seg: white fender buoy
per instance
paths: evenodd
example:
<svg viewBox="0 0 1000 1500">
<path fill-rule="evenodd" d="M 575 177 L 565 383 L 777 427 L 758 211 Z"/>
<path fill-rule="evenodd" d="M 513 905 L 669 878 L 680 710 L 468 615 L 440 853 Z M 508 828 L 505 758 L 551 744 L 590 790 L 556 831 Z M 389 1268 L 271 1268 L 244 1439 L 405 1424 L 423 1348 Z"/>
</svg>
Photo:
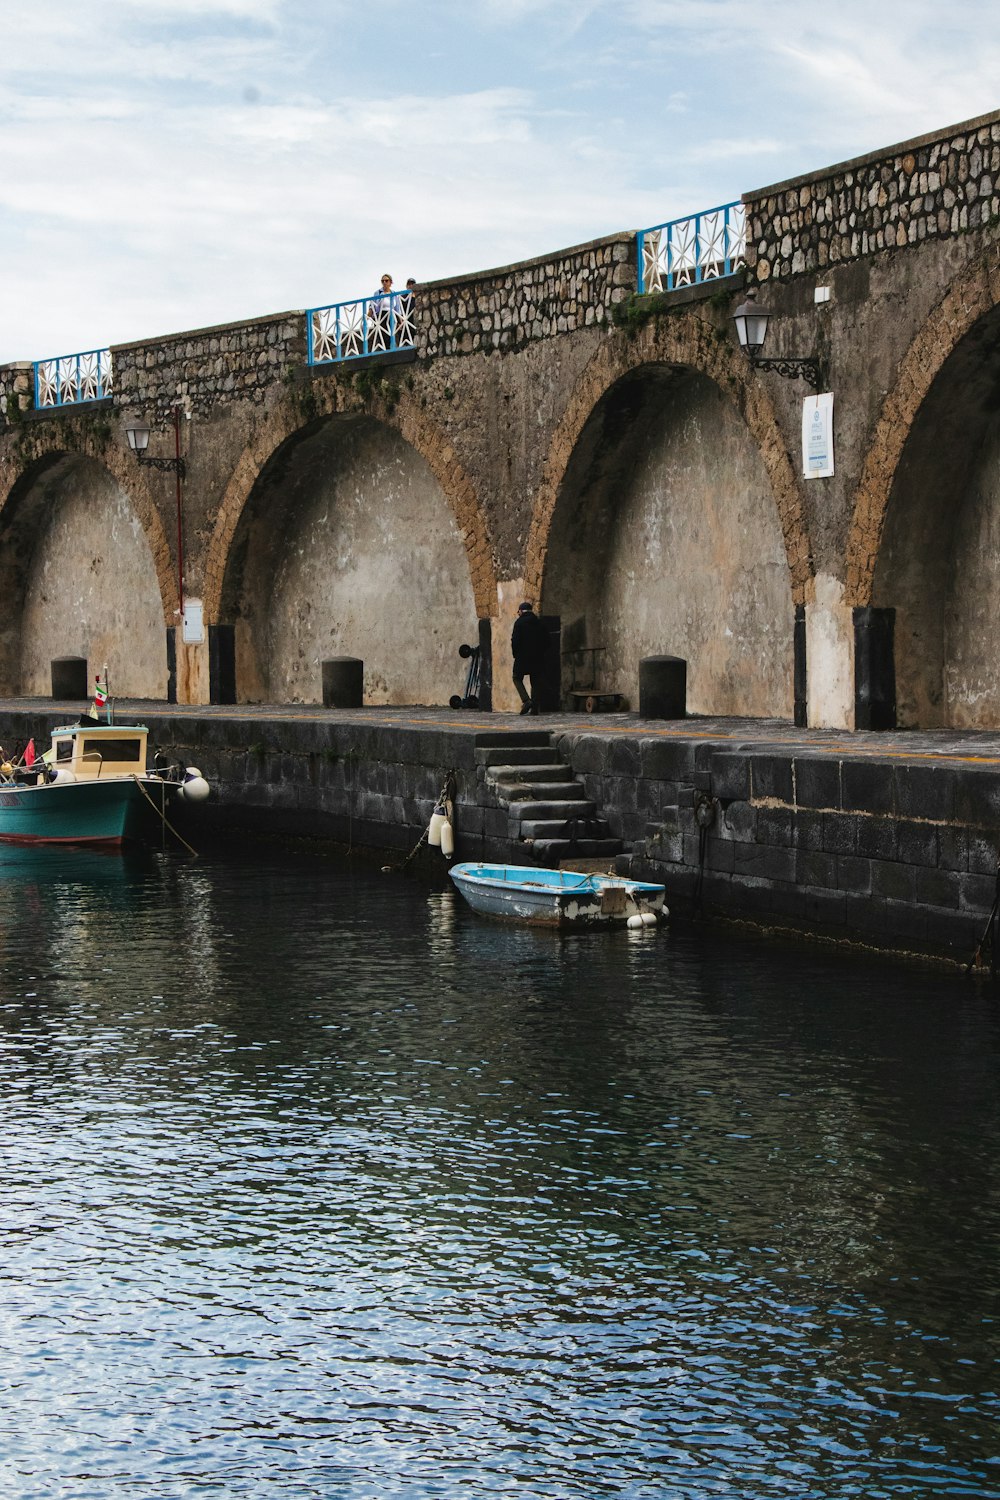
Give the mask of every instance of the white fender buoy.
<svg viewBox="0 0 1000 1500">
<path fill-rule="evenodd" d="M 657 914 L 653 911 L 643 911 L 641 914 L 641 922 L 644 927 L 655 927 L 658 921 Z"/>
<path fill-rule="evenodd" d="M 436 805 L 428 826 L 428 844 L 433 847 L 441 847 L 441 833 L 442 825 L 447 821 L 444 807 Z"/>
<path fill-rule="evenodd" d="M 642 915 L 637 913 L 627 917 L 626 927 L 631 930 L 638 930 L 642 929 L 644 925 Z"/>
<path fill-rule="evenodd" d="M 76 776 L 72 771 L 67 768 L 59 768 L 54 771 L 52 778 L 54 784 L 71 784 L 76 782 Z"/>
<path fill-rule="evenodd" d="M 442 823 L 440 831 L 440 845 L 442 853 L 446 857 L 450 858 L 454 852 L 454 831 L 451 822 L 446 819 Z"/>
<path fill-rule="evenodd" d="M 202 778 L 202 773 L 199 768 L 192 766 L 185 767 L 185 779 L 198 778 Z"/>
<path fill-rule="evenodd" d="M 179 789 L 178 796 L 185 801 L 196 803 L 204 800 L 210 795 L 210 788 L 208 782 L 197 772 L 193 775 L 188 775 Z M 195 768 L 188 768 L 189 771 Z"/>
</svg>

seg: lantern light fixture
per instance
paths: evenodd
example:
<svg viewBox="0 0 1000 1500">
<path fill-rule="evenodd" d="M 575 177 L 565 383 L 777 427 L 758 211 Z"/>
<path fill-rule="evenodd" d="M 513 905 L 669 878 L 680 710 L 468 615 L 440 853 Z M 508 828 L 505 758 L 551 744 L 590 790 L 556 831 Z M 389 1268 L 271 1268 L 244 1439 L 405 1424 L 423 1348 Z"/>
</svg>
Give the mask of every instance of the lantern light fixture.
<svg viewBox="0 0 1000 1500">
<path fill-rule="evenodd" d="M 820 389 L 822 374 L 820 363 L 816 358 L 760 358 L 760 352 L 764 344 L 771 315 L 768 310 L 755 301 L 751 292 L 733 315 L 738 339 L 752 366 L 761 370 L 772 371 L 790 379 L 803 378 L 816 392 Z"/>
</svg>

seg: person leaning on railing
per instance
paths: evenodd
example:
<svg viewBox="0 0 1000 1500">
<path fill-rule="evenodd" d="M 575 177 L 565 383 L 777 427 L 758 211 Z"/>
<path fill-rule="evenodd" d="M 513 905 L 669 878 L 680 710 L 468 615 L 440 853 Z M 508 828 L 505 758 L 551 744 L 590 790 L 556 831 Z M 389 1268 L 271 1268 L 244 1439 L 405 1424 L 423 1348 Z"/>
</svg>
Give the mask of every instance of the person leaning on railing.
<svg viewBox="0 0 1000 1500">
<path fill-rule="evenodd" d="M 380 348 L 388 348 L 390 343 L 392 292 L 392 276 L 385 272 L 381 278 L 380 287 L 369 300 L 369 313 L 371 325 L 369 335 L 369 347 Z"/>
</svg>

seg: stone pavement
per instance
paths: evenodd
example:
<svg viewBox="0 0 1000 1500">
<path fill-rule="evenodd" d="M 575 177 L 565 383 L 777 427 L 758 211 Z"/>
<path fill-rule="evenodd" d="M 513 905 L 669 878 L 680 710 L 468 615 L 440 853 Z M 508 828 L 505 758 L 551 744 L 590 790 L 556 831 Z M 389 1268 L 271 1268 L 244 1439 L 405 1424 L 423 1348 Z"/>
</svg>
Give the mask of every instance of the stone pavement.
<svg viewBox="0 0 1000 1500">
<path fill-rule="evenodd" d="M 330 724 L 339 728 L 355 723 L 366 728 L 393 727 L 474 737 L 542 730 L 548 733 L 693 741 L 735 751 L 767 750 L 792 756 L 825 755 L 892 761 L 944 761 L 991 766 L 1000 764 L 1000 730 L 941 730 L 872 732 L 798 728 L 786 720 L 688 715 L 684 720 L 661 721 L 641 718 L 635 713 L 598 714 L 556 713 L 535 717 L 503 712 L 479 713 L 432 706 L 374 706 L 351 710 L 329 709 L 317 704 L 178 705 L 159 700 L 117 699 L 114 706 L 118 720 L 203 720 L 221 722 Z M 79 702 L 56 702 L 49 698 L 0 699 L 0 713 L 6 718 L 45 715 L 70 723 L 82 712 Z"/>
</svg>

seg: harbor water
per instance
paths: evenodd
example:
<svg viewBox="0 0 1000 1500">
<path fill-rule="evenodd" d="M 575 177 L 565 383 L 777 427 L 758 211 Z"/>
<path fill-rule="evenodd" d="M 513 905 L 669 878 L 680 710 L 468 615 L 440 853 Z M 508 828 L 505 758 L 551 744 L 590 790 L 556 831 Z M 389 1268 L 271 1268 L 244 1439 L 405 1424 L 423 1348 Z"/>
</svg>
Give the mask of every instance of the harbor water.
<svg viewBox="0 0 1000 1500">
<path fill-rule="evenodd" d="M 315 857 L 277 853 L 129 859 L 0 849 L 0 1232 L 0 1494 L 13 1500 L 174 1500 L 180 1497 L 476 1497 L 809 1500 L 1000 1496 L 1000 1011 L 989 989 L 953 974 L 703 930 L 557 935 L 478 919 L 449 891 Z"/>
</svg>

